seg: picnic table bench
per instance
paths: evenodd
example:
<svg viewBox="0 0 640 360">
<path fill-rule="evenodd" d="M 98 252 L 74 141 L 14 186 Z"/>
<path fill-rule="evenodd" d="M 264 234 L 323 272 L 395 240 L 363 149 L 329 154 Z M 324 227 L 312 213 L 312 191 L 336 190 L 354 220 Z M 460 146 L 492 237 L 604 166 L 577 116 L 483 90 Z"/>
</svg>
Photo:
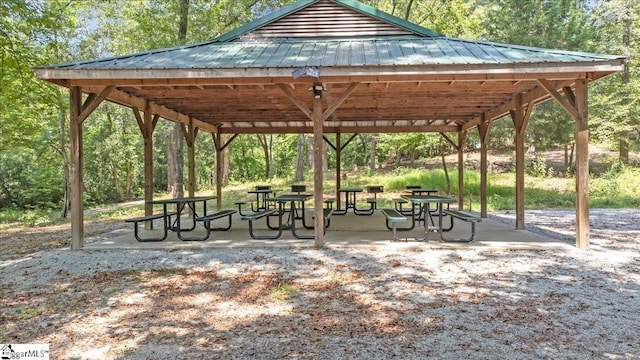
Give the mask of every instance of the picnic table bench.
<svg viewBox="0 0 640 360">
<path fill-rule="evenodd" d="M 154 214 L 138 217 L 133 218 L 125 219 L 125 222 L 130 223 L 134 223 L 134 234 L 137 241 L 142 242 L 156 242 L 165 240 L 168 235 L 168 230 L 170 227 L 171 217 L 177 215 L 177 212 L 167 212 L 169 213 Z M 163 225 L 164 231 L 162 237 L 152 237 L 142 238 L 139 233 L 139 223 L 144 222 L 156 220 L 164 217 Z"/>
<path fill-rule="evenodd" d="M 205 235 L 200 237 L 196 236 L 187 236 L 181 235 L 180 239 L 184 241 L 203 241 L 208 239 L 210 235 L 211 231 L 225 231 L 230 229 L 232 224 L 232 215 L 238 211 L 231 209 L 223 210 L 197 217 L 195 219 L 196 222 L 202 222 L 204 227 L 206 231 Z M 215 229 L 211 228 L 211 221 L 221 218 L 228 217 L 228 222 L 227 226 Z"/>
<path fill-rule="evenodd" d="M 455 239 L 445 238 L 442 232 L 440 232 L 441 241 L 450 242 L 463 242 L 467 243 L 473 241 L 475 236 L 475 223 L 481 222 L 481 218 L 475 215 L 455 210 L 443 209 L 443 214 L 451 216 L 451 228 L 453 225 L 454 219 L 458 219 L 462 221 L 471 223 L 471 234 L 469 238 L 465 239 Z"/>
<path fill-rule="evenodd" d="M 272 208 L 248 214 L 241 215 L 241 219 L 249 221 L 249 233 L 252 239 L 266 239 L 271 240 L 279 238 L 282 234 L 282 215 L 278 209 Z M 279 231 L 274 235 L 255 235 L 253 228 L 253 222 L 257 220 L 262 218 L 267 217 L 267 224 L 268 222 L 268 217 L 275 214 L 278 215 L 279 221 L 277 229 Z M 268 224 L 269 228 L 272 227 Z"/>
<path fill-rule="evenodd" d="M 408 218 L 398 211 L 394 209 L 382 209 L 381 212 L 385 216 L 386 220 L 386 226 L 388 229 L 393 231 L 393 241 L 403 240 L 397 237 L 397 223 L 403 223 L 408 221 Z M 410 230 L 415 226 L 415 222 L 413 220 L 413 225 L 409 228 L 402 230 Z"/>
</svg>

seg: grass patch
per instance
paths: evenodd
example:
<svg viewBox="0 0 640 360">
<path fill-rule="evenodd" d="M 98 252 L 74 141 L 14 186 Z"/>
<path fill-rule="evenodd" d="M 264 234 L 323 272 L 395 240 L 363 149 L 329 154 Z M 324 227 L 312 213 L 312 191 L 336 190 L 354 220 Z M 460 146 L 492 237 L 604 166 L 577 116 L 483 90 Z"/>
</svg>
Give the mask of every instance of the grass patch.
<svg viewBox="0 0 640 360">
<path fill-rule="evenodd" d="M 449 171 L 449 184 L 450 190 L 447 194 L 447 177 L 442 169 L 431 170 L 401 167 L 389 172 L 378 171 L 374 173 L 368 172 L 351 173 L 348 178 L 341 181 L 343 187 L 364 187 L 368 185 L 381 185 L 388 195 L 378 194 L 383 206 L 393 206 L 392 193 L 401 193 L 407 186 L 418 185 L 436 190 L 442 194 L 455 197 L 458 192 L 457 169 L 453 166 Z M 596 208 L 611 208 L 640 207 L 640 168 L 622 165 L 614 161 L 607 170 L 589 180 L 590 192 L 590 206 Z M 525 175 L 525 207 L 529 209 L 562 208 L 573 208 L 575 204 L 575 179 L 566 177 L 551 177 L 541 172 L 540 176 Z M 0 211 L 0 230 L 21 226 L 37 227 L 68 221 L 59 217 L 59 210 L 51 209 L 43 209 L 23 210 L 3 207 Z M 487 206 L 490 211 L 515 209 L 515 173 L 488 174 L 487 195 Z M 255 199 L 246 192 L 258 185 L 270 185 L 280 194 L 290 192 L 291 184 L 306 184 L 308 192 L 313 192 L 312 181 L 295 182 L 290 179 L 281 178 L 265 181 L 230 185 L 223 189 L 222 208 L 236 208 L 235 201 Z M 115 220 L 144 215 L 144 204 L 127 205 L 91 209 L 85 218 Z M 465 209 L 471 208 L 477 211 L 480 207 L 480 171 L 464 170 Z M 335 196 L 335 180 L 328 174 L 322 187 L 326 196 Z M 214 208 L 216 201 L 209 201 L 209 209 Z M 169 197 L 165 194 L 157 194 L 155 198 Z M 153 213 L 162 211 L 160 207 L 155 207 Z M 205 194 L 216 194 L 213 190 Z"/>
<path fill-rule="evenodd" d="M 297 295 L 298 291 L 294 284 L 290 282 L 285 280 L 281 280 L 272 292 L 272 296 L 281 301 L 285 301 Z"/>
</svg>

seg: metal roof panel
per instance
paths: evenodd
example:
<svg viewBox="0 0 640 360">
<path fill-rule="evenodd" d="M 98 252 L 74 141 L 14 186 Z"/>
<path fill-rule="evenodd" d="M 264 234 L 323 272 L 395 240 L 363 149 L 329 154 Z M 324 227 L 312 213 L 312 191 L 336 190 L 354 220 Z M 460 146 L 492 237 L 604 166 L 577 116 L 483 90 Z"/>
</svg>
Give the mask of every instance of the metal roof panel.
<svg viewBox="0 0 640 360">
<path fill-rule="evenodd" d="M 169 49 L 99 60 L 50 66 L 57 69 L 107 69 L 111 70 L 150 69 L 189 69 L 193 68 L 210 69 L 233 68 L 323 66 L 357 66 L 472 64 L 549 63 L 602 61 L 623 58 L 619 56 L 574 52 L 566 52 L 550 49 L 515 46 L 484 42 L 475 42 L 444 37 L 434 38 L 399 37 L 390 39 L 312 40 L 294 40 L 247 42 L 209 43 L 196 46 Z"/>
</svg>

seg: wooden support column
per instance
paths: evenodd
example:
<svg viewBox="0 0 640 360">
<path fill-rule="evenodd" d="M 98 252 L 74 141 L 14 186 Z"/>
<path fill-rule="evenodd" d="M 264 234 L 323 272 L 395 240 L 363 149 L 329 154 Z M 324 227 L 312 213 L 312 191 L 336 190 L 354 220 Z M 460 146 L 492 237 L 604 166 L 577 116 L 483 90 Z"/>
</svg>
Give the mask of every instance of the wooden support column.
<svg viewBox="0 0 640 360">
<path fill-rule="evenodd" d="M 330 147 L 336 151 L 336 192 L 335 192 L 337 208 L 341 208 L 340 207 L 341 202 L 338 190 L 341 188 L 341 154 L 344 149 L 359 133 L 355 133 L 343 144 L 341 143 L 340 130 L 338 130 L 336 134 L 336 144 L 334 145 L 330 140 L 325 137 L 323 137 L 325 141 Z"/>
<path fill-rule="evenodd" d="M 148 102 L 145 102 L 144 117 L 141 116 L 139 111 L 136 107 L 132 108 L 135 117 L 144 140 L 144 171 L 145 215 L 151 215 L 153 212 L 153 205 L 149 203 L 153 198 L 153 134 L 156 125 L 159 119 L 158 115 L 153 116 Z M 148 221 L 144 223 L 146 229 L 152 229 L 153 225 L 152 221 Z"/>
<path fill-rule="evenodd" d="M 325 137 L 323 137 L 329 146 L 336 151 L 336 190 L 335 194 L 336 200 L 336 207 L 340 208 L 341 204 L 341 200 L 339 194 L 339 190 L 341 187 L 341 154 L 344 149 L 359 133 L 354 133 L 343 145 L 341 142 L 341 134 L 339 129 L 336 134 L 336 143 L 335 145 L 330 142 L 330 140 Z"/>
<path fill-rule="evenodd" d="M 324 247 L 324 242 L 323 238 L 324 232 L 324 224 L 323 207 L 323 174 L 322 170 L 323 158 L 323 127 L 324 121 L 323 116 L 321 95 L 315 95 L 313 103 L 313 110 L 314 138 L 314 192 L 315 226 L 315 238 L 314 247 L 318 249 Z M 320 83 L 313 85 L 323 87 Z"/>
<path fill-rule="evenodd" d="M 349 87 L 323 112 L 322 107 L 322 95 L 324 91 L 324 86 L 319 83 L 314 83 L 312 95 L 314 96 L 313 109 L 309 109 L 292 91 L 289 87 L 284 84 L 277 84 L 283 93 L 313 122 L 314 128 L 314 197 L 315 205 L 314 209 L 316 214 L 323 214 L 323 183 L 322 162 L 324 154 L 323 151 L 323 133 L 324 121 L 335 112 L 335 111 L 359 85 L 359 83 L 351 83 Z M 324 233 L 324 216 L 315 216 L 315 241 L 314 246 L 321 249 L 324 245 L 323 237 Z"/>
<path fill-rule="evenodd" d="M 239 134 L 235 134 L 223 144 L 222 141 L 222 135 L 219 131 L 211 134 L 213 139 L 216 152 L 216 196 L 217 210 L 222 210 L 222 172 L 223 168 L 222 163 L 222 153 L 231 143 Z"/>
<path fill-rule="evenodd" d="M 70 88 L 70 141 L 71 163 L 71 184 L 70 188 L 71 212 L 72 216 L 71 223 L 71 250 L 79 250 L 84 246 L 83 211 L 83 160 L 82 137 L 82 122 L 80 118 L 82 103 L 82 92 L 80 87 L 75 86 Z"/>
<path fill-rule="evenodd" d="M 545 79 L 538 79 L 538 82 L 570 116 L 572 116 L 576 122 L 575 138 L 576 144 L 576 247 L 583 249 L 589 249 L 589 244 L 590 240 L 588 178 L 589 178 L 589 157 L 588 144 L 589 140 L 588 123 L 588 93 L 587 89 L 588 81 L 586 78 L 576 79 L 575 86 L 575 95 L 570 87 L 562 87 L 566 96 L 562 96 L 558 91 L 556 85 Z"/>
<path fill-rule="evenodd" d="M 189 198 L 195 196 L 195 140 L 197 136 L 198 129 L 194 125 L 193 117 L 189 117 L 188 125 L 181 124 L 182 132 L 186 142 L 188 150 L 188 177 L 187 181 Z"/>
<path fill-rule="evenodd" d="M 71 250 L 78 250 L 84 247 L 83 180 L 83 132 L 82 125 L 84 121 L 109 95 L 115 88 L 115 86 L 107 86 L 98 94 L 93 93 L 88 95 L 84 103 L 82 100 L 82 88 L 74 85 L 70 90 L 70 144 L 71 164 L 70 183 L 71 221 Z"/>
<path fill-rule="evenodd" d="M 458 210 L 464 210 L 464 150 L 466 138 L 466 131 L 459 131 L 458 134 L 458 143 L 457 147 L 458 159 Z"/>
<path fill-rule="evenodd" d="M 219 132 L 212 134 L 216 151 L 216 197 L 217 210 L 222 210 L 222 153 L 223 149 L 221 145 L 221 135 Z"/>
<path fill-rule="evenodd" d="M 516 199 L 516 230 L 522 230 L 525 228 L 524 221 L 524 212 L 525 208 L 524 203 L 524 169 L 525 165 L 524 158 L 524 139 L 528 122 L 532 109 L 532 105 L 530 104 L 525 108 L 522 102 L 522 95 L 519 94 L 515 109 L 510 112 L 515 128 L 516 172 L 516 188 L 515 193 Z"/>
<path fill-rule="evenodd" d="M 336 153 L 336 187 L 335 191 L 336 203 L 336 208 L 340 208 L 341 204 L 340 197 L 338 192 L 341 187 L 341 154 L 342 150 L 341 143 L 341 134 L 339 130 L 336 134 L 336 143 L 335 147 Z"/>
<path fill-rule="evenodd" d="M 487 157 L 488 149 L 488 143 L 491 123 L 486 119 L 485 114 L 481 114 L 481 121 L 478 127 L 479 135 L 481 143 L 481 148 L 480 169 L 481 173 L 480 186 L 480 195 L 481 209 L 480 214 L 482 218 L 487 218 L 487 189 L 488 175 L 487 177 L 488 165 Z"/>
<path fill-rule="evenodd" d="M 589 188 L 588 184 L 589 174 L 589 156 L 588 145 L 589 141 L 588 120 L 588 102 L 587 79 L 579 79 L 576 81 L 575 94 L 575 104 L 577 112 L 575 140 L 576 140 L 576 246 L 581 249 L 589 249 L 590 226 L 589 223 Z"/>
</svg>

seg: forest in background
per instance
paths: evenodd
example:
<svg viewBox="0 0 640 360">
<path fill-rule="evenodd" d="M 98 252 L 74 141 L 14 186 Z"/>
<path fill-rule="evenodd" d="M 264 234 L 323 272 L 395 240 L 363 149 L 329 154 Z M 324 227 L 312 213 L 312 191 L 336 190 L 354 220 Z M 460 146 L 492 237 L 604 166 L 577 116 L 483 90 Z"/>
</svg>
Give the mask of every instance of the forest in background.
<svg viewBox="0 0 640 360">
<path fill-rule="evenodd" d="M 281 0 L 112 0 L 108 1 L 36 0 L 5 0 L 0 3 L 0 208 L 28 209 L 37 208 L 65 208 L 69 170 L 69 103 L 67 90 L 36 79 L 32 67 L 107 57 L 209 40 L 293 1 Z M 567 50 L 623 55 L 627 57 L 626 71 L 595 82 L 589 88 L 589 120 L 591 141 L 617 151 L 621 164 L 629 164 L 629 152 L 637 152 L 640 144 L 640 118 L 637 111 L 640 86 L 636 54 L 639 47 L 637 37 L 640 26 L 640 3 L 632 0 L 438 0 L 428 1 L 397 0 L 372 0 L 363 2 L 451 37 Z M 142 197 L 144 187 L 142 150 L 143 141 L 131 109 L 105 102 L 84 122 L 85 184 L 85 204 L 99 204 Z M 277 177 L 303 181 L 313 166 L 310 151 L 312 140 L 310 135 L 260 135 L 238 135 L 224 155 L 224 183 L 256 181 Z M 394 166 L 410 163 L 417 159 L 439 156 L 451 151 L 447 141 L 437 134 L 360 134 L 342 153 L 342 169 L 375 169 L 384 164 Z M 181 130 L 172 122 L 160 121 L 154 135 L 154 190 L 179 195 L 183 188 L 184 163 Z M 527 129 L 526 140 L 529 152 L 572 147 L 575 122 L 558 106 L 550 101 L 535 107 Z M 196 188 L 205 189 L 214 186 L 215 152 L 212 137 L 201 132 L 196 140 Z M 494 122 L 489 146 L 493 149 L 510 149 L 514 138 L 513 125 L 509 118 Z M 468 150 L 477 148 L 477 132 L 471 130 L 467 139 Z M 325 170 L 335 168 L 335 152 L 327 151 Z"/>
</svg>

